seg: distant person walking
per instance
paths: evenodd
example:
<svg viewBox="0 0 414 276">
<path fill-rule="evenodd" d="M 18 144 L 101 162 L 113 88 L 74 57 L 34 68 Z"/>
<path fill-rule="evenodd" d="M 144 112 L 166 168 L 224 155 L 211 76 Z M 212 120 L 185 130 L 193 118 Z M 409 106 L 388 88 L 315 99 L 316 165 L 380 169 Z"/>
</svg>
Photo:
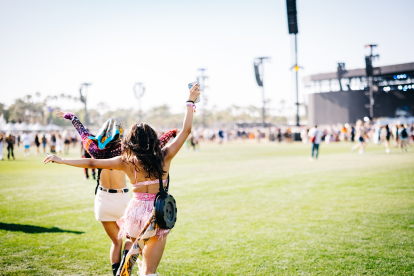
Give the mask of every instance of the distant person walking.
<svg viewBox="0 0 414 276">
<path fill-rule="evenodd" d="M 50 152 L 52 153 L 56 153 L 56 137 L 54 133 L 51 134 L 50 143 L 49 142 L 50 146 Z"/>
<path fill-rule="evenodd" d="M 390 151 L 390 144 L 391 132 L 388 125 L 387 125 L 382 128 L 381 134 L 384 138 L 384 142 L 386 149 L 386 153 L 389 153 Z"/>
<path fill-rule="evenodd" d="M 7 144 L 8 158 L 9 161 L 10 159 L 10 155 L 15 161 L 14 153 L 14 149 L 15 137 L 11 135 L 10 131 L 9 133 L 6 134 L 6 138 L 5 140 Z"/>
<path fill-rule="evenodd" d="M 71 143 L 70 139 L 71 139 L 68 133 L 66 132 L 65 131 L 63 135 L 64 141 L 64 149 L 65 155 L 68 155 L 69 154 L 70 144 Z"/>
<path fill-rule="evenodd" d="M 279 144 L 282 140 L 282 135 L 281 130 L 282 129 L 278 128 L 277 133 L 277 140 Z"/>
<path fill-rule="evenodd" d="M 5 140 L 4 137 L 3 133 L 0 132 L 0 160 L 3 160 L 3 141 Z"/>
<path fill-rule="evenodd" d="M 353 151 L 359 148 L 359 154 L 364 154 L 364 149 L 366 145 L 365 139 L 366 134 L 366 130 L 364 125 L 363 124 L 362 120 L 358 120 L 356 124 L 356 138 L 358 138 L 359 143 L 353 147 L 352 147 L 351 151 Z"/>
<path fill-rule="evenodd" d="M 191 148 L 192 146 L 194 151 L 198 151 L 199 143 L 197 138 L 195 134 L 193 133 L 192 133 L 189 140 L 190 142 Z"/>
<path fill-rule="evenodd" d="M 59 155 L 60 154 L 63 152 L 64 148 L 64 144 L 62 135 L 59 132 L 56 137 L 56 151 Z"/>
<path fill-rule="evenodd" d="M 39 150 L 40 144 L 39 138 L 37 133 L 35 136 L 34 144 L 35 143 L 37 151 L 36 156 L 40 154 Z"/>
<path fill-rule="evenodd" d="M 71 143 L 73 144 L 73 148 L 75 148 L 78 141 L 77 137 L 78 133 L 74 132 L 72 132 L 71 137 Z"/>
<path fill-rule="evenodd" d="M 31 141 L 30 137 L 28 133 L 24 133 L 22 137 L 22 141 L 24 148 L 24 156 L 29 156 L 30 154 L 30 149 Z"/>
<path fill-rule="evenodd" d="M 42 137 L 43 138 L 41 138 L 43 150 L 43 153 L 46 154 L 46 151 L 47 139 L 44 133 Z"/>
<path fill-rule="evenodd" d="M 355 127 L 353 126 L 351 126 L 351 142 L 354 142 L 355 140 Z"/>
<path fill-rule="evenodd" d="M 317 125 L 314 126 L 314 127 L 309 130 L 308 136 L 310 141 L 312 145 L 311 148 L 311 152 L 310 161 L 316 160 L 318 159 L 319 151 L 319 146 L 322 140 L 322 131 L 321 131 L 317 129 Z"/>
<path fill-rule="evenodd" d="M 10 134 L 12 133 L 7 133 L 6 135 L 6 139 L 8 155 L 8 160 L 10 160 L 10 155 L 15 161 L 14 153 L 14 149 L 15 137 Z"/>
<path fill-rule="evenodd" d="M 407 148 L 408 134 L 407 130 L 405 126 L 401 124 L 399 127 L 397 132 L 399 144 L 402 153 L 403 152 L 404 148 L 407 153 Z"/>
</svg>

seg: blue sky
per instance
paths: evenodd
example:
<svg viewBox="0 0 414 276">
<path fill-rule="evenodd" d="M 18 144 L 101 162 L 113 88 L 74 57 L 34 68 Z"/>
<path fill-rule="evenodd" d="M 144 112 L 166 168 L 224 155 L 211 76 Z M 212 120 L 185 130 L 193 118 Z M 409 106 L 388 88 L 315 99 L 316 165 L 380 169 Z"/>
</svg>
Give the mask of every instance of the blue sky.
<svg viewBox="0 0 414 276">
<path fill-rule="evenodd" d="M 11 104 L 15 98 L 39 91 L 44 95 L 58 95 L 62 93 L 78 96 L 79 85 L 83 82 L 90 82 L 89 97 L 91 108 L 104 101 L 110 108 L 129 108 L 137 106 L 132 90 L 134 83 L 143 82 L 147 88 L 143 101 L 144 111 L 161 104 L 168 104 L 177 112 L 182 110 L 187 96 L 187 84 L 195 79 L 198 68 L 207 68 L 208 82 L 208 106 L 228 107 L 232 104 L 246 106 L 252 104 L 261 107 L 261 91 L 254 80 L 253 59 L 260 56 L 268 56 L 272 58 L 271 62 L 265 64 L 265 91 L 270 107 L 276 109 L 283 98 L 293 107 L 294 97 L 293 75 L 289 69 L 293 65 L 292 39 L 287 30 L 286 5 L 284 0 L 272 1 L 263 0 L 249 1 L 121 1 L 4 1 L 0 2 L 0 102 Z M 414 28 L 414 1 L 357 0 L 335 1 L 316 0 L 312 1 L 298 0 L 299 48 L 299 64 L 304 67 L 301 76 L 336 70 L 337 62 L 345 62 L 348 69 L 364 67 L 365 44 L 374 43 L 380 46 L 376 49 L 381 58 L 374 65 L 387 65 L 414 61 L 414 39 L 411 32 Z M 82 104 L 60 103 L 65 108 L 80 108 Z"/>
</svg>

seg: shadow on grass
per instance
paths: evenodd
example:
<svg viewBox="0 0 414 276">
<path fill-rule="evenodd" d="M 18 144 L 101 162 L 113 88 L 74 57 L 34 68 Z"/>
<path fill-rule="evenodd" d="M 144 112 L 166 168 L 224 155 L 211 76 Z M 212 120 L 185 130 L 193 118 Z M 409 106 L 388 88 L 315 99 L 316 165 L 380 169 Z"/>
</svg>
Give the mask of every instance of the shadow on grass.
<svg viewBox="0 0 414 276">
<path fill-rule="evenodd" d="M 85 232 L 79 231 L 66 230 L 55 227 L 48 228 L 46 227 L 37 226 L 29 225 L 14 224 L 2 223 L 0 221 L 0 230 L 13 231 L 18 231 L 31 234 L 36 233 L 69 233 L 78 234 L 82 234 Z"/>
</svg>

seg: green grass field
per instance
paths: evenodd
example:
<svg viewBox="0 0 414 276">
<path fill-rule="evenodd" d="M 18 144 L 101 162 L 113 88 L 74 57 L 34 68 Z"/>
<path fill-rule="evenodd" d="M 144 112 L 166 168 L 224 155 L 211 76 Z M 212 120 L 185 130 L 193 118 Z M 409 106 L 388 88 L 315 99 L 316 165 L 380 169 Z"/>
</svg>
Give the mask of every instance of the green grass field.
<svg viewBox="0 0 414 276">
<path fill-rule="evenodd" d="M 414 147 L 405 154 L 394 148 L 387 155 L 383 146 L 369 145 L 365 154 L 351 153 L 349 143 L 321 145 L 320 161 L 312 162 L 308 160 L 309 145 L 295 144 L 277 144 L 248 142 L 221 145 L 203 144 L 199 153 L 182 150 L 173 162 L 170 189 L 178 203 L 178 221 L 168 240 L 164 255 L 158 270 L 161 275 L 414 275 Z M 93 206 L 95 181 L 83 179 L 83 170 L 56 164 L 42 165 L 42 157 L 31 156 L 24 158 L 19 148 L 16 161 L 0 161 L 0 275 L 111 275 L 109 256 L 110 241 L 99 222 L 94 219 Z M 77 157 L 80 149 L 72 150 L 72 157 Z"/>
</svg>

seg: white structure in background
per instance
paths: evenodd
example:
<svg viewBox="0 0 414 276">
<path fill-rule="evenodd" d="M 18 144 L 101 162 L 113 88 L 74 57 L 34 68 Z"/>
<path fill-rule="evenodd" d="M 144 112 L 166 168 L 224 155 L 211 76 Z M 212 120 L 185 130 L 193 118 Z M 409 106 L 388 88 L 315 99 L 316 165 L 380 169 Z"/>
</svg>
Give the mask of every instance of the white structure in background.
<svg viewBox="0 0 414 276">
<path fill-rule="evenodd" d="M 45 128 L 46 131 L 60 130 L 59 131 L 63 129 L 63 128 L 58 126 L 54 124 L 48 124 Z"/>
<path fill-rule="evenodd" d="M 36 131 L 34 132 L 45 131 L 46 129 L 46 127 L 41 124 L 39 122 L 35 124 L 30 124 L 29 127 L 30 131 Z"/>
<path fill-rule="evenodd" d="M 27 123 L 23 122 L 19 124 L 15 124 L 15 126 L 16 130 L 23 131 L 29 131 L 29 125 Z"/>
<path fill-rule="evenodd" d="M 28 124 L 24 122 L 19 124 L 19 123 L 14 124 L 12 123 L 7 123 L 6 125 L 6 122 L 3 117 L 2 115 L 0 118 L 0 131 L 7 132 L 7 131 L 24 132 L 28 131 L 33 132 L 49 131 L 53 131 L 58 130 L 56 131 L 61 131 L 64 129 L 63 128 L 54 124 L 49 124 L 45 126 L 39 123 L 32 124 Z"/>
<path fill-rule="evenodd" d="M 16 129 L 15 124 L 9 123 L 7 124 L 0 130 L 5 131 L 15 131 Z"/>
<path fill-rule="evenodd" d="M 0 130 L 2 130 L 7 124 L 6 119 L 5 121 L 4 117 L 2 113 L 0 116 Z"/>
</svg>

